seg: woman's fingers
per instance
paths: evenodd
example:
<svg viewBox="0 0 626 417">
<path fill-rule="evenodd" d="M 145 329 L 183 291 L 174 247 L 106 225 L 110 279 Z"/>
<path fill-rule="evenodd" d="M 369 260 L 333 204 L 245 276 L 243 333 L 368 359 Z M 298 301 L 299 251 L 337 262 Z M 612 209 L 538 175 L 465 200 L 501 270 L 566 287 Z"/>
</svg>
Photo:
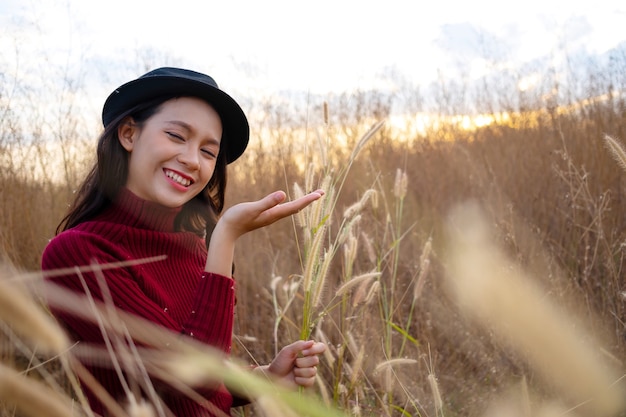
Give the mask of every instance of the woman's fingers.
<svg viewBox="0 0 626 417">
<path fill-rule="evenodd" d="M 315 383 L 315 379 L 317 374 L 317 368 L 313 367 L 301 368 L 296 367 L 293 369 L 294 381 L 297 385 L 304 387 L 310 387 Z"/>
<path fill-rule="evenodd" d="M 283 203 L 285 196 L 284 192 L 280 191 L 273 193 L 262 199 L 264 210 L 262 210 L 261 216 L 264 216 L 263 222 L 269 224 L 294 214 L 298 212 L 313 202 L 319 199 L 323 195 L 323 191 L 319 190 L 318 191 L 310 193 L 295 200 Z"/>
<path fill-rule="evenodd" d="M 259 228 L 267 226 L 281 219 L 294 214 L 321 197 L 325 193 L 321 190 L 317 190 L 295 200 L 283 203 L 287 195 L 282 191 L 277 191 L 268 195 L 261 199 L 253 202 L 240 203 L 228 209 L 221 218 L 221 221 L 228 225 L 227 230 L 232 231 L 236 238 L 243 234 Z"/>
<path fill-rule="evenodd" d="M 318 355 L 324 352 L 327 348 L 326 344 L 319 342 L 309 341 L 314 343 L 302 350 L 302 356 L 305 356 Z"/>
<path fill-rule="evenodd" d="M 300 368 L 313 367 L 318 365 L 319 363 L 319 357 L 317 356 L 305 356 L 307 357 L 303 357 L 297 358 L 295 362 L 295 366 Z"/>
</svg>

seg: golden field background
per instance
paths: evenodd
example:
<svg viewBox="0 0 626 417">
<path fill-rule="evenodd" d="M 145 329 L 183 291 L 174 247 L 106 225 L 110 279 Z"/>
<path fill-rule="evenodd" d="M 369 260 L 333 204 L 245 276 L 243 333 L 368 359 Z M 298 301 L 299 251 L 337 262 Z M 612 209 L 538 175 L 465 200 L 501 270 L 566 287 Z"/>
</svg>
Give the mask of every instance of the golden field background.
<svg viewBox="0 0 626 417">
<path fill-rule="evenodd" d="M 482 86 L 443 80 L 428 92 L 412 87 L 392 93 L 363 92 L 315 98 L 301 105 L 267 98 L 245 102 L 251 116 L 252 142 L 249 151 L 231 167 L 227 205 L 258 198 L 278 188 L 292 195 L 324 185 L 328 192 L 322 202 L 297 217 L 242 237 L 236 255 L 237 305 L 234 354 L 246 363 L 267 363 L 280 346 L 307 335 L 329 344 L 314 394 L 320 401 L 349 415 L 446 416 L 624 416 L 626 362 L 626 164 L 607 145 L 606 135 L 626 144 L 626 56 L 620 51 L 606 66 L 592 67 L 584 78 L 569 78 L 567 86 L 554 74 L 545 74 L 533 90 L 520 90 L 515 82 L 485 79 Z M 4 273 L 9 282 L 18 281 L 23 271 L 38 271 L 41 251 L 51 237 L 93 155 L 98 120 L 86 120 L 66 87 L 52 113 L 37 112 L 38 95 L 18 86 L 0 97 L 0 246 L 5 262 L 19 269 Z M 31 366 L 15 335 L 3 324 L 3 361 L 21 371 Z M 247 406 L 240 415 L 274 414 Z M 391 111 L 400 100 L 405 108 L 400 118 Z M 5 407 L 2 415 L 21 415 L 13 407 Z M 35 367 L 25 374 L 38 377 Z"/>
</svg>

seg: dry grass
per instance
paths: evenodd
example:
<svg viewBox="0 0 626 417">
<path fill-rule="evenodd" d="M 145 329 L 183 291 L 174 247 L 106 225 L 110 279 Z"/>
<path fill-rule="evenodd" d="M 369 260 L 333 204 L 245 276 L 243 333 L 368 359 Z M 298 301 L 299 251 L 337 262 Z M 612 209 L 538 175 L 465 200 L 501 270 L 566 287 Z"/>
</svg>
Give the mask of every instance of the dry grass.
<svg viewBox="0 0 626 417">
<path fill-rule="evenodd" d="M 228 203 L 258 198 L 278 188 L 297 195 L 323 185 L 329 191 L 322 201 L 295 218 L 243 237 L 237 249 L 236 268 L 239 285 L 234 354 L 247 363 L 267 363 L 279 347 L 308 334 L 330 345 L 321 366 L 317 389 L 320 401 L 357 416 L 624 416 L 626 360 L 626 216 L 626 178 L 620 140 L 626 140 L 625 71 L 598 73 L 593 89 L 605 82 L 623 90 L 608 101 L 596 100 L 581 108 L 565 102 L 561 106 L 521 92 L 518 105 L 508 103 L 511 90 L 503 88 L 500 100 L 511 110 L 503 122 L 468 131 L 451 122 L 418 134 L 395 130 L 384 121 L 390 110 L 385 97 L 368 95 L 345 97 L 291 115 L 270 102 L 263 104 L 267 115 L 252 136 L 264 138 L 232 167 Z M 69 200 L 79 167 L 68 169 L 66 183 L 35 182 L 18 175 L 19 165 L 0 171 L 0 240 L 6 259 L 28 270 L 38 270 L 38 258 Z M 258 408 L 247 407 L 239 415 L 290 415 L 284 403 L 263 395 Z M 15 350 L 22 337 L 10 336 L 3 361 L 29 370 L 31 356 Z M 454 99 L 473 95 L 448 89 L 446 102 L 439 103 L 441 117 L 466 109 Z M 458 209 L 471 200 L 482 209 L 473 217 Z M 182 363 L 178 370 L 193 370 L 199 359 Z M 607 91 L 590 89 L 597 98 Z M 475 107 L 494 105 L 480 102 Z"/>
</svg>

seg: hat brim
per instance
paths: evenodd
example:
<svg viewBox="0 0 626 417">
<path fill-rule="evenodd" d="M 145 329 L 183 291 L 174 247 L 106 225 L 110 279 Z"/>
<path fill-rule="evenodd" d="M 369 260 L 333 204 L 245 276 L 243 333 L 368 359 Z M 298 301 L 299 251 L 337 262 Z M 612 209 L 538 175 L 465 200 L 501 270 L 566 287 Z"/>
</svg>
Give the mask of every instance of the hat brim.
<svg viewBox="0 0 626 417">
<path fill-rule="evenodd" d="M 105 127 L 127 110 L 145 101 L 164 96 L 193 96 L 204 100 L 214 107 L 221 119 L 223 130 L 221 148 L 225 154 L 227 163 L 231 163 L 244 153 L 249 140 L 249 125 L 245 114 L 237 102 L 223 91 L 206 83 L 191 79 L 168 75 L 159 75 L 133 80 L 117 88 L 106 100 L 103 108 L 102 119 Z"/>
</svg>

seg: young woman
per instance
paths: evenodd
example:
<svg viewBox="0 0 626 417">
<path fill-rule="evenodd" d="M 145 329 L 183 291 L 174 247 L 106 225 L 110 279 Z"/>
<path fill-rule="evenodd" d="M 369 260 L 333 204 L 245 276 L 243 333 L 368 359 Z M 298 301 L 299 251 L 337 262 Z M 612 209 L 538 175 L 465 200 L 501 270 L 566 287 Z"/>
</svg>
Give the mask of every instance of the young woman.
<svg viewBox="0 0 626 417">
<path fill-rule="evenodd" d="M 97 162 L 83 183 L 69 212 L 43 253 L 42 266 L 43 272 L 76 266 L 117 263 L 166 255 L 164 260 L 120 268 L 103 270 L 106 292 L 95 273 L 72 274 L 51 278 L 53 282 L 76 292 L 87 292 L 96 300 L 111 302 L 118 308 L 228 353 L 231 347 L 235 293 L 235 285 L 231 276 L 235 241 L 242 235 L 295 213 L 322 196 L 321 189 L 294 201 L 284 203 L 285 193 L 277 191 L 258 201 L 235 205 L 223 213 L 227 166 L 243 153 L 248 143 L 249 125 L 241 107 L 207 75 L 179 68 L 159 68 L 121 86 L 107 98 L 103 109 L 104 130 L 97 145 Z M 313 384 L 320 355 L 326 346 L 312 341 L 297 341 L 281 350 L 271 364 L 257 369 L 278 379 L 305 387 Z M 234 398 L 224 387 L 199 389 L 206 401 L 202 403 L 191 399 L 159 380 L 154 383 L 166 408 L 179 417 L 229 415 Z M 104 340 L 98 325 L 53 307 L 53 312 L 80 344 L 103 346 Z M 89 370 L 116 401 L 124 401 L 126 394 L 118 374 L 106 363 L 89 363 Z M 86 390 L 93 411 L 106 416 L 108 411 L 94 393 Z"/>
</svg>

